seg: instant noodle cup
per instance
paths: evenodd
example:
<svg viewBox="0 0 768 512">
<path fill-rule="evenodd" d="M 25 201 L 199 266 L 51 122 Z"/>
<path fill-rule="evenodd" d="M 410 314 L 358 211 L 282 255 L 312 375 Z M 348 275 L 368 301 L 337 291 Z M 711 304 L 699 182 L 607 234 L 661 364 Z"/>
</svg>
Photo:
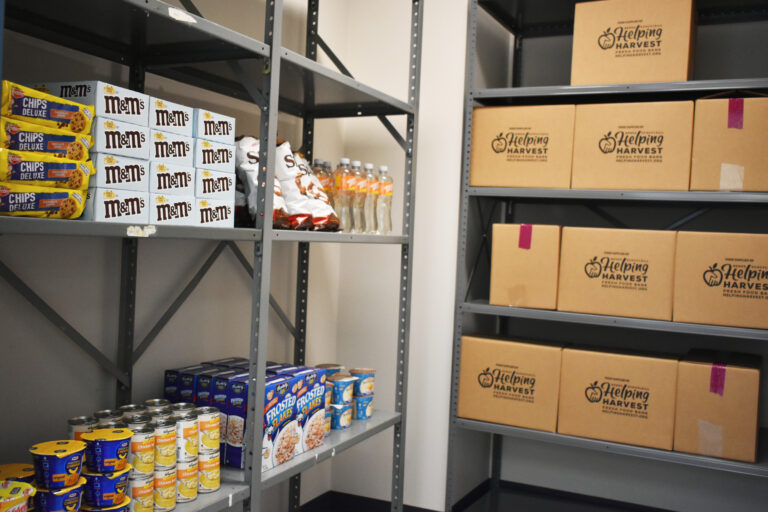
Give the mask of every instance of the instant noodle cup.
<svg viewBox="0 0 768 512">
<path fill-rule="evenodd" d="M 86 465 L 91 472 L 105 473 L 119 471 L 126 467 L 130 446 L 130 442 L 133 432 L 126 428 L 100 428 L 83 434 L 82 438 L 86 443 Z"/>
<path fill-rule="evenodd" d="M 80 509 L 84 511 L 103 512 L 126 512 L 129 510 L 131 502 L 131 498 L 126 496 L 120 504 L 108 507 L 93 507 L 89 505 L 85 504 Z"/>
<path fill-rule="evenodd" d="M 35 478 L 35 473 L 34 466 L 30 464 L 16 463 L 11 464 L 6 464 L 0 465 L 0 481 L 4 481 L 8 480 L 29 483 L 33 483 Z"/>
<path fill-rule="evenodd" d="M 336 363 L 322 363 L 324 364 L 319 364 L 314 367 L 319 368 L 326 370 L 326 377 L 330 377 L 338 373 L 342 372 L 345 368 L 344 366 Z"/>
<path fill-rule="evenodd" d="M 176 415 L 176 440 L 177 462 L 196 460 L 198 454 L 199 434 L 199 430 L 197 414 L 194 410 L 188 410 L 178 411 Z"/>
<path fill-rule="evenodd" d="M 198 453 L 219 453 L 220 447 L 220 411 L 214 407 L 201 407 L 195 410 L 198 417 L 199 439 Z"/>
<path fill-rule="evenodd" d="M 354 383 L 356 382 L 357 378 L 350 375 L 337 373 L 328 379 L 331 383 L 333 387 L 332 392 L 332 404 L 336 404 L 339 405 L 352 403 L 354 390 Z"/>
<path fill-rule="evenodd" d="M 175 466 L 174 468 L 158 470 L 154 472 L 154 489 L 153 494 L 154 508 L 155 512 L 167 512 L 173 510 L 176 505 L 176 493 L 177 495 L 176 482 L 177 472 Z"/>
<path fill-rule="evenodd" d="M 340 430 L 348 428 L 351 426 L 353 409 L 352 404 L 341 404 L 343 405 L 331 404 L 331 411 L 332 415 L 331 422 L 331 428 L 335 430 Z"/>
<path fill-rule="evenodd" d="M 80 477 L 76 484 L 67 488 L 51 490 L 38 487 L 35 499 L 35 511 L 41 512 L 77 511 L 80 506 L 86 481 L 85 477 Z"/>
<path fill-rule="evenodd" d="M 128 493 L 131 498 L 130 512 L 152 512 L 154 508 L 153 494 L 154 486 L 154 474 L 148 477 L 136 479 L 129 479 L 128 486 Z"/>
<path fill-rule="evenodd" d="M 354 396 L 359 397 L 370 396 L 374 394 L 374 390 L 375 370 L 368 368 L 357 368 L 349 370 L 353 377 L 357 377 L 358 380 L 354 382 Z"/>
<path fill-rule="evenodd" d="M 372 415 L 373 411 L 373 395 L 369 396 L 361 397 L 356 397 L 354 406 L 353 419 L 358 420 L 365 420 L 369 419 Z"/>
<path fill-rule="evenodd" d="M 86 481 L 84 495 L 85 499 L 85 503 L 93 507 L 103 508 L 119 505 L 123 502 L 126 496 L 126 490 L 131 469 L 131 465 L 127 463 L 126 467 L 121 470 L 110 473 L 94 473 L 87 470 L 82 473 Z"/>
<path fill-rule="evenodd" d="M 325 385 L 326 389 L 325 398 L 325 409 L 329 409 L 333 401 L 333 386 L 332 382 L 326 381 Z"/>
<path fill-rule="evenodd" d="M 221 476 L 220 470 L 221 462 L 219 451 L 210 453 L 200 453 L 198 461 L 198 493 L 207 493 L 215 491 L 219 489 Z"/>
<path fill-rule="evenodd" d="M 325 430 L 326 436 L 330 433 L 332 424 L 332 418 L 333 414 L 329 408 L 325 413 Z"/>
<path fill-rule="evenodd" d="M 155 457 L 155 428 L 147 424 L 142 424 L 132 430 L 133 434 L 131 438 L 130 457 L 130 463 L 133 468 L 130 475 L 131 479 L 140 478 L 145 478 L 153 475 L 154 471 Z"/>
<path fill-rule="evenodd" d="M 176 493 L 176 502 L 179 503 L 194 501 L 197 497 L 198 491 L 198 460 L 192 461 L 177 462 Z"/>
<path fill-rule="evenodd" d="M 47 489 L 60 489 L 74 486 L 79 480 L 87 444 L 81 441 L 67 440 L 65 441 L 53 441 L 41 443 L 33 446 L 29 451 L 33 456 L 37 486 Z"/>
<path fill-rule="evenodd" d="M 36 490 L 31 484 L 23 482 L 7 480 L 0 482 L 0 512 L 26 512 L 28 507 L 28 499 L 36 494 Z"/>
<path fill-rule="evenodd" d="M 157 421 L 155 427 L 155 453 L 154 460 L 155 472 L 159 469 L 175 468 L 176 460 L 176 421 L 175 417 L 163 418 Z"/>
<path fill-rule="evenodd" d="M 68 419 L 68 435 L 69 439 L 77 440 L 79 441 L 84 433 L 98 427 L 98 421 L 95 417 L 83 416 L 79 416 Z"/>
</svg>

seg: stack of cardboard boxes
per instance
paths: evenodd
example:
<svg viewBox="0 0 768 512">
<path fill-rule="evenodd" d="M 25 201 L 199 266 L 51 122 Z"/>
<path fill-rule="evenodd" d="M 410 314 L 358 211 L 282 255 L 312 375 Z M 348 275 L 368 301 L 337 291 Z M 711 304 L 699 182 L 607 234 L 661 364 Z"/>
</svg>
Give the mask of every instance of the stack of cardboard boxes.
<svg viewBox="0 0 768 512">
<path fill-rule="evenodd" d="M 233 227 L 235 208 L 234 202 L 235 188 L 235 118 L 226 116 L 198 108 L 194 109 L 194 164 L 197 172 L 195 183 L 196 203 L 200 226 L 214 226 Z"/>
</svg>

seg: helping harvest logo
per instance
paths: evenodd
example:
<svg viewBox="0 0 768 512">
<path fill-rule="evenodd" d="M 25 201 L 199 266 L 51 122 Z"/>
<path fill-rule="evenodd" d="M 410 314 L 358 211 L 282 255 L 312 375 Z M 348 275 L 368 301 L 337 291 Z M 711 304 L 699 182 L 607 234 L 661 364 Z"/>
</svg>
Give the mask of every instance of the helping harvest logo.
<svg viewBox="0 0 768 512">
<path fill-rule="evenodd" d="M 515 365 L 497 364 L 493 369 L 489 366 L 482 370 L 478 375 L 477 380 L 482 389 L 492 389 L 493 397 L 533 403 L 535 390 L 536 378 L 535 374 L 522 372 Z"/>
<path fill-rule="evenodd" d="M 621 22 L 616 26 L 607 28 L 597 36 L 596 41 L 599 48 L 605 51 L 614 50 L 614 57 L 632 57 L 660 55 L 662 42 L 663 28 L 661 24 L 643 24 Z"/>
<path fill-rule="evenodd" d="M 647 418 L 650 395 L 649 388 L 633 385 L 626 379 L 606 377 L 603 381 L 597 380 L 589 384 L 585 389 L 585 397 L 589 403 L 600 403 L 604 413 L 643 418 Z"/>
<path fill-rule="evenodd" d="M 625 253 L 606 253 L 607 255 L 601 257 L 595 256 L 584 264 L 584 271 L 589 279 L 601 279 L 602 287 L 641 290 L 647 290 L 649 266 L 648 260 L 631 258 Z"/>
<path fill-rule="evenodd" d="M 703 271 L 702 278 L 705 284 L 711 288 L 722 287 L 723 297 L 735 297 L 747 299 L 759 299 L 768 300 L 768 266 L 756 265 L 753 259 L 745 259 L 727 258 L 724 263 L 715 262 Z"/>
<path fill-rule="evenodd" d="M 530 128 L 524 127 L 522 128 L 511 128 L 504 132 L 499 132 L 491 141 L 491 148 L 495 154 L 506 154 L 507 161 L 522 162 L 545 162 L 548 160 L 549 140 L 549 134 L 544 132 L 532 132 Z"/>
<path fill-rule="evenodd" d="M 648 163 L 661 163 L 663 159 L 663 153 L 664 133 L 659 130 L 651 131 L 642 129 L 644 126 L 621 126 L 616 130 L 611 130 L 605 133 L 598 141 L 598 148 L 604 154 L 616 154 L 615 162 Z"/>
</svg>

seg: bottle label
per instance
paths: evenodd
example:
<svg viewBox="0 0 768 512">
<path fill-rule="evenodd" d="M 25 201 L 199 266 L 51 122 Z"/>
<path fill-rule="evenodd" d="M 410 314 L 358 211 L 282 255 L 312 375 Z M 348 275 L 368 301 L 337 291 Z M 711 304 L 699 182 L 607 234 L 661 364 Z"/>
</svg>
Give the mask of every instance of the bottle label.
<svg viewBox="0 0 768 512">
<path fill-rule="evenodd" d="M 354 176 L 349 176 L 347 177 L 346 178 L 346 183 L 344 187 L 345 190 L 350 192 L 354 192 L 356 190 L 357 186 L 358 178 Z"/>
<path fill-rule="evenodd" d="M 332 180 L 330 177 L 324 176 L 318 176 L 318 179 L 320 183 L 324 190 L 324 191 L 328 191 L 332 186 Z"/>
<path fill-rule="evenodd" d="M 368 181 L 368 193 L 371 194 L 375 195 L 379 195 L 380 192 L 379 187 L 379 182 L 377 181 Z"/>
<path fill-rule="evenodd" d="M 362 179 L 358 179 L 357 186 L 357 193 L 360 194 L 367 194 L 368 190 L 368 184 L 369 182 L 364 178 L 360 178 Z"/>
<path fill-rule="evenodd" d="M 393 194 L 393 183 L 380 183 L 380 189 L 379 194 L 383 196 L 392 196 Z"/>
</svg>

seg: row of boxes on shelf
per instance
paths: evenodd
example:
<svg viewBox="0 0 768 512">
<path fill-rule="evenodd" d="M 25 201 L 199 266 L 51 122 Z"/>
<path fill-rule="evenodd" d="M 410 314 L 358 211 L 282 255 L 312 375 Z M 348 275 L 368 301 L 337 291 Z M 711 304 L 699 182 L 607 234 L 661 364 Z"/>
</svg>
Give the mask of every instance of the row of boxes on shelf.
<svg viewBox="0 0 768 512">
<path fill-rule="evenodd" d="M 464 336 L 462 340 L 458 412 L 460 417 L 590 438 L 751 462 L 756 460 L 760 366 L 759 358 L 742 354 L 728 354 L 693 351 L 681 359 L 675 357 L 615 352 L 588 348 L 575 348 Z"/>
<path fill-rule="evenodd" d="M 537 106 L 477 107 L 473 114 L 470 185 L 478 186 L 598 189 L 733 191 L 768 191 L 768 147 L 761 142 L 768 133 L 768 98 L 743 98 L 700 99 L 695 102 L 689 101 Z"/>
<path fill-rule="evenodd" d="M 492 305 L 523 307 L 685 322 L 768 329 L 768 234 L 688 232 L 567 227 L 523 224 L 495 224 L 492 235 L 492 258 L 489 301 Z"/>
</svg>

